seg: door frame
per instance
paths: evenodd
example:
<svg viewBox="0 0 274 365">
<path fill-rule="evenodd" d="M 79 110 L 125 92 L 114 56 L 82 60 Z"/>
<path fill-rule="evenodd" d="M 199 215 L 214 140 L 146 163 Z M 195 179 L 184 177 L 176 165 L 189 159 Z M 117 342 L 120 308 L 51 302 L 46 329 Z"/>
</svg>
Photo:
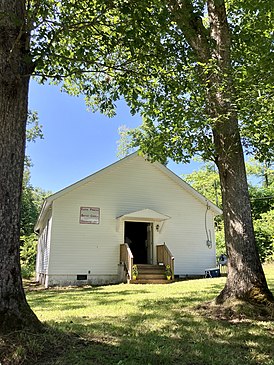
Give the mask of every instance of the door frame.
<svg viewBox="0 0 274 365">
<path fill-rule="evenodd" d="M 137 220 L 124 220 L 123 223 L 123 227 L 122 231 L 123 235 L 123 241 L 125 242 L 126 237 L 125 236 L 125 226 L 127 222 L 132 223 L 142 223 L 146 224 L 147 234 L 145 245 L 146 247 L 147 263 L 149 264 L 153 264 L 154 262 L 154 255 L 155 257 L 154 250 L 155 250 L 154 243 L 154 232 L 156 225 L 157 222 L 144 220 L 139 220 L 135 219 Z M 134 256 L 133 259 L 134 261 Z"/>
</svg>

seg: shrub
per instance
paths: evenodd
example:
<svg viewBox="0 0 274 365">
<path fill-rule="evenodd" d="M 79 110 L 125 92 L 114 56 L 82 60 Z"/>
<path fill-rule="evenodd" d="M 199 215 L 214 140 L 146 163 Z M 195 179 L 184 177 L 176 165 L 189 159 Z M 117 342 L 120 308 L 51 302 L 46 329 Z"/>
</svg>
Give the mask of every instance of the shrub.
<svg viewBox="0 0 274 365">
<path fill-rule="evenodd" d="M 265 262 L 274 258 L 274 210 L 270 210 L 269 212 L 261 214 L 259 219 L 255 219 L 253 220 L 255 235 L 256 244 L 258 249 L 259 255 L 261 262 Z M 216 254 L 218 258 L 222 254 L 226 253 L 225 241 L 223 223 L 218 225 L 216 233 Z"/>
<path fill-rule="evenodd" d="M 226 254 L 226 249 L 224 233 L 224 226 L 222 221 L 220 224 L 219 222 L 216 232 L 216 254 L 218 258 L 221 254 Z"/>
<path fill-rule="evenodd" d="M 261 214 L 260 219 L 254 220 L 254 227 L 256 242 L 260 257 L 261 261 L 264 262 L 273 258 L 274 251 L 274 210 L 270 210 L 269 212 Z"/>
<path fill-rule="evenodd" d="M 36 253 L 37 243 L 37 237 L 34 233 L 28 236 L 21 236 L 20 239 L 20 253 L 21 269 L 22 277 L 25 278 L 29 278 L 33 275 L 35 268 Z"/>
</svg>

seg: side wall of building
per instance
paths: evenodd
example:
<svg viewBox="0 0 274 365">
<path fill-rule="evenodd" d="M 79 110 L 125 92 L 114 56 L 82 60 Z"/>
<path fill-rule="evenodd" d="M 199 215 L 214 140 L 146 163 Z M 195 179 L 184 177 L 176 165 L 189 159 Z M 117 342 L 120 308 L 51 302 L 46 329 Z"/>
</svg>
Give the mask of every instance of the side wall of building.
<svg viewBox="0 0 274 365">
<path fill-rule="evenodd" d="M 38 281 L 47 287 L 48 285 L 48 272 L 50 256 L 51 229 L 52 225 L 52 215 L 50 210 L 44 220 L 42 226 L 40 230 L 37 248 L 36 265 L 36 280 Z"/>
</svg>

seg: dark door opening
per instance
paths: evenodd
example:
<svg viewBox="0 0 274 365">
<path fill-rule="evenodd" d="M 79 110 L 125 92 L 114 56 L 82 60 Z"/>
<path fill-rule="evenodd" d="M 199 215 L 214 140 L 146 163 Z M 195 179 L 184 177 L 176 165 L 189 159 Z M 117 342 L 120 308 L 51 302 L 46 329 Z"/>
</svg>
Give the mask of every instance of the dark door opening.
<svg viewBox="0 0 274 365">
<path fill-rule="evenodd" d="M 124 236 L 124 240 L 129 246 L 131 250 L 134 257 L 134 264 L 150 264 L 152 259 L 150 251 L 151 251 L 152 242 L 151 235 L 151 224 L 144 222 L 125 222 Z"/>
</svg>

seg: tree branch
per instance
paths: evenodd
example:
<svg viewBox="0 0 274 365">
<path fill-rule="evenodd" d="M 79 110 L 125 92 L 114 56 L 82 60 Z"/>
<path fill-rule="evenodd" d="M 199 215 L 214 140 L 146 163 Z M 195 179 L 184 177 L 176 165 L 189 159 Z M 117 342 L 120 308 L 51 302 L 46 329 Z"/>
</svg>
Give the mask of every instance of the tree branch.
<svg viewBox="0 0 274 365">
<path fill-rule="evenodd" d="M 188 0 L 169 0 L 170 10 L 175 22 L 182 31 L 184 35 L 186 40 L 192 48 L 196 53 L 198 57 L 200 62 L 207 62 L 210 58 L 209 31 L 205 27 L 199 14 L 195 12 L 192 1 Z"/>
<path fill-rule="evenodd" d="M 230 42 L 231 44 L 229 26 L 227 20 L 226 10 L 224 0 L 207 0 L 208 12 L 209 21 L 210 25 L 210 35 L 212 39 L 213 39 L 215 43 L 215 47 L 213 53 L 214 57 L 218 62 L 220 68 L 226 67 L 230 64 Z"/>
</svg>

